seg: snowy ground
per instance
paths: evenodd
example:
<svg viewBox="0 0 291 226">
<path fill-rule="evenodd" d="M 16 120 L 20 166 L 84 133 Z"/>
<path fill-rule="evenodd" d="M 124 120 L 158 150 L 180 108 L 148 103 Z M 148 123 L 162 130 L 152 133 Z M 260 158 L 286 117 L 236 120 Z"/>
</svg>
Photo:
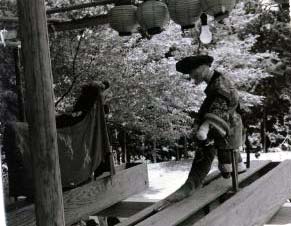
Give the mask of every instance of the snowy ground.
<svg viewBox="0 0 291 226">
<path fill-rule="evenodd" d="M 139 194 L 130 197 L 126 201 L 133 201 L 137 200 L 150 201 L 150 202 L 157 201 L 164 198 L 173 192 L 177 189 L 183 184 L 187 177 L 191 166 L 192 160 L 185 160 L 181 161 L 173 161 L 154 164 L 148 164 L 149 184 L 149 188 L 145 191 Z M 291 203 L 286 203 L 281 209 L 275 217 L 267 224 L 264 226 L 291 226 Z M 261 153 L 259 160 L 263 160 L 282 161 L 286 159 L 291 159 L 291 152 L 285 152 L 281 151 L 279 152 L 265 153 Z M 217 160 L 214 160 L 211 172 L 217 168 Z M 257 158 L 251 153 L 251 160 L 256 160 Z M 242 154 L 243 158 L 246 158 L 245 154 Z M 0 219 L 4 216 L 0 215 Z M 3 202 L 0 198 L 0 203 Z"/>
<path fill-rule="evenodd" d="M 173 192 L 181 186 L 187 178 L 189 170 L 191 166 L 192 160 L 178 161 L 180 162 L 174 161 L 166 162 L 154 164 L 148 164 L 149 184 L 149 189 L 148 189 L 142 193 L 136 195 L 129 198 L 129 200 L 140 199 L 147 201 L 156 201 L 164 198 Z M 278 152 L 266 153 L 262 153 L 258 159 L 251 153 L 251 160 L 263 160 L 282 161 L 286 159 L 291 159 L 291 152 L 285 152 L 282 151 Z M 217 168 L 217 160 L 214 160 L 211 172 Z M 243 152 L 242 156 L 245 160 L 246 155 Z"/>
<path fill-rule="evenodd" d="M 137 200 L 148 201 L 157 201 L 164 198 L 173 192 L 177 189 L 183 184 L 187 177 L 191 166 L 192 160 L 178 161 L 180 162 L 173 161 L 154 164 L 148 164 L 149 182 L 149 188 L 145 191 L 139 194 L 130 197 L 126 201 L 133 201 Z M 291 203 L 285 203 L 277 214 L 277 216 L 274 216 L 271 221 L 264 226 L 291 226 Z M 282 161 L 286 159 L 291 159 L 291 152 L 287 152 L 279 151 L 281 152 L 262 153 L 258 159 L 251 153 L 251 160 L 263 160 Z M 217 168 L 217 160 L 214 160 L 212 168 L 212 171 Z M 246 155 L 242 153 L 242 157 L 245 159 Z"/>
</svg>

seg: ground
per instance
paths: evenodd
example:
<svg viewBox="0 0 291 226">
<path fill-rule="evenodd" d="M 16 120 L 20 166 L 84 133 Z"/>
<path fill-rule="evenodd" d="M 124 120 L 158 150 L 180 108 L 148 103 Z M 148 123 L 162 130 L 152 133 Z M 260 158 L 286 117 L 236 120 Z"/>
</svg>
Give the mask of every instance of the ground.
<svg viewBox="0 0 291 226">
<path fill-rule="evenodd" d="M 139 194 L 132 196 L 126 200 L 130 201 L 139 200 L 143 199 L 146 201 L 156 201 L 164 198 L 176 190 L 180 186 L 183 184 L 186 179 L 191 166 L 192 160 L 188 159 L 189 160 L 176 161 L 164 162 L 156 164 L 148 163 L 149 183 L 149 189 Z M 265 226 L 287 225 L 291 226 L 291 215 L 289 214 L 291 210 L 291 203 L 286 202 L 274 218 L 267 224 Z M 277 151 L 279 152 L 265 153 L 261 153 L 259 159 L 263 160 L 282 161 L 286 159 L 291 159 L 291 152 L 283 151 Z M 217 160 L 214 160 L 212 171 L 217 168 Z M 254 154 L 251 154 L 251 160 L 257 159 Z M 246 156 L 243 152 L 243 158 L 246 158 Z M 1 198 L 0 202 L 2 202 Z"/>
<path fill-rule="evenodd" d="M 180 162 L 176 161 L 165 162 L 157 164 L 148 164 L 149 178 L 150 188 L 143 193 L 136 196 L 133 196 L 129 199 L 142 198 L 148 200 L 159 200 L 164 198 L 168 195 L 175 191 L 180 185 L 182 185 L 187 178 L 191 165 L 192 160 L 184 160 Z M 258 160 L 263 160 L 282 161 L 286 159 L 291 159 L 291 152 L 281 151 L 277 151 L 279 152 L 261 153 L 259 157 L 260 158 L 256 158 L 254 154 L 251 154 L 251 160 L 260 159 Z M 217 160 L 214 160 L 213 165 L 211 171 L 215 170 L 217 167 Z M 245 159 L 247 154 L 242 153 L 242 157 Z"/>
<path fill-rule="evenodd" d="M 180 186 L 183 184 L 186 179 L 191 166 L 191 160 L 184 160 L 182 161 L 176 161 L 166 162 L 155 164 L 148 164 L 149 182 L 149 189 L 139 194 L 132 196 L 126 200 L 130 201 L 138 200 L 149 201 L 156 201 L 164 198 L 176 190 Z M 264 226 L 291 226 L 291 203 L 286 201 L 286 202 L 272 219 Z M 263 160 L 282 161 L 286 159 L 291 159 L 291 152 L 283 151 L 277 151 L 279 152 L 261 153 L 258 159 L 254 154 L 251 154 L 251 160 Z M 217 160 L 214 160 L 212 171 L 217 168 Z M 246 154 L 243 153 L 242 155 L 245 160 Z"/>
</svg>

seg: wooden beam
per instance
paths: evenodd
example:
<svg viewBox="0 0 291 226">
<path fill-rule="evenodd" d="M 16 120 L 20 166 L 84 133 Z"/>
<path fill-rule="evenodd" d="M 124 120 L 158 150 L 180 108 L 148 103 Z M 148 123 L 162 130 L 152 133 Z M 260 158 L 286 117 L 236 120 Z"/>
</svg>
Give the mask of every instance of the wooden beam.
<svg viewBox="0 0 291 226">
<path fill-rule="evenodd" d="M 109 18 L 108 14 L 102 14 L 104 15 L 100 15 L 89 17 L 85 17 L 81 19 L 71 20 L 52 19 L 48 19 L 49 26 L 49 32 L 55 32 L 71 30 L 79 29 L 83 29 L 100 25 L 108 24 L 109 22 Z M 18 17 L 16 17 L 2 18 L 4 17 L 0 18 L 0 22 L 13 22 L 18 23 Z"/>
<path fill-rule="evenodd" d="M 283 206 L 281 206 L 279 210 L 271 219 L 265 226 L 278 225 L 290 225 L 291 219 L 291 204 L 290 202 L 286 202 Z"/>
<path fill-rule="evenodd" d="M 69 11 L 76 10 L 93 7 L 102 5 L 113 4 L 133 4 L 135 3 L 131 0 L 94 0 L 94 1 L 87 3 L 73 5 L 65 7 L 55 8 L 48 9 L 47 12 L 46 10 L 47 15 L 58 13 L 66 12 Z"/>
<path fill-rule="evenodd" d="M 227 180 L 222 178 L 214 181 L 207 186 L 202 189 L 197 190 L 193 195 L 186 199 L 172 205 L 171 206 L 140 223 L 136 226 L 143 226 L 147 225 L 156 226 L 172 226 L 177 225 L 185 220 L 196 212 L 200 210 L 207 205 L 218 198 L 222 195 L 228 191 L 232 190 L 232 182 L 231 178 Z M 246 172 L 240 175 L 239 180 L 240 183 L 256 173 L 259 170 L 265 166 L 271 161 L 257 161 L 256 164 L 252 163 L 252 167 Z"/>
<path fill-rule="evenodd" d="M 14 23 L 18 23 L 18 17 L 0 17 L 0 22 L 7 22 Z"/>
<path fill-rule="evenodd" d="M 168 204 L 163 201 L 165 200 L 160 200 L 154 204 L 133 215 L 129 218 L 127 219 L 123 222 L 117 225 L 120 226 L 131 226 L 135 225 L 148 217 L 156 213 L 157 210 L 163 208 L 168 205 Z M 220 175 L 219 171 L 214 171 L 207 176 L 203 184 L 207 185 L 208 184 L 212 181 L 220 177 Z"/>
<path fill-rule="evenodd" d="M 210 202 L 216 199 L 223 194 L 228 191 L 232 189 L 232 183 L 231 179 L 225 180 L 227 179 L 219 178 L 201 189 L 199 189 L 191 196 L 179 202 L 173 204 L 164 209 L 157 213 L 155 213 L 157 209 L 164 206 L 163 200 L 150 207 L 147 208 L 121 223 L 116 226 L 131 226 L 135 225 L 142 226 L 148 225 L 155 226 L 167 226 L 176 225 L 182 222 L 190 216 L 205 206 Z M 249 170 L 245 173 L 239 176 L 239 182 L 242 182 L 267 165 L 271 161 L 253 161 Z"/>
<path fill-rule="evenodd" d="M 50 32 L 54 32 L 79 29 L 82 29 L 95 26 L 107 24 L 109 21 L 109 16 L 106 14 L 102 15 L 95 16 L 89 17 L 87 17 L 80 19 L 63 22 L 55 22 L 50 24 L 49 29 Z"/>
<path fill-rule="evenodd" d="M 108 14 L 102 14 L 104 15 L 100 15 L 89 17 L 85 17 L 81 19 L 71 20 L 50 19 L 48 19 L 49 27 L 48 25 L 49 31 L 50 32 L 55 32 L 71 30 L 79 29 L 83 29 L 100 25 L 108 24 L 109 22 L 109 18 Z M 18 21 L 18 17 L 11 17 L 9 18 L 0 18 L 0 22 L 13 22 L 17 23 Z"/>
<path fill-rule="evenodd" d="M 284 202 L 291 196 L 291 160 L 285 160 L 272 170 L 245 188 L 215 209 L 209 214 L 194 224 L 192 226 L 215 226 L 220 225 L 229 226 L 238 225 L 263 225 L 268 222 L 271 218 L 279 209 Z"/>
<path fill-rule="evenodd" d="M 69 11 L 82 9 L 87 8 L 103 5 L 109 4 L 113 4 L 117 2 L 117 0 L 95 0 L 89 3 L 79 4 L 78 4 L 70 6 L 57 8 L 53 8 L 49 9 L 46 11 L 47 15 L 57 13 L 65 12 Z"/>
<path fill-rule="evenodd" d="M 5 41 L 5 45 L 8 47 L 12 47 L 17 48 L 21 47 L 21 42 L 19 41 L 11 42 L 13 41 Z"/>
<path fill-rule="evenodd" d="M 148 187 L 148 180 L 147 167 L 145 164 L 141 164 L 134 167 L 118 172 L 112 177 L 109 176 L 74 189 L 64 193 L 64 197 L 65 215 L 66 225 L 70 225 L 76 222 L 82 218 L 101 211 L 106 208 L 134 194 L 142 191 Z M 34 204 L 26 207 L 7 213 L 7 226 L 35 226 L 34 208 Z"/>
<path fill-rule="evenodd" d="M 138 202 L 126 201 L 122 201 L 94 215 L 100 216 L 113 217 L 128 218 L 133 215 L 154 204 L 154 202 Z"/>
<path fill-rule="evenodd" d="M 119 203 L 116 204 L 98 213 L 95 215 L 102 216 L 112 216 L 124 218 L 128 218 L 149 207 L 151 208 L 156 205 L 156 203 L 161 200 L 151 200 L 144 198 L 137 198 L 131 199 L 131 197 L 128 201 L 128 199 Z M 203 185 L 207 185 L 208 184 L 212 181 L 220 177 L 220 173 L 218 170 L 214 171 L 208 175 L 203 183 Z"/>
<path fill-rule="evenodd" d="M 32 167 L 34 174 L 34 193 L 36 225 L 41 226 L 62 226 L 65 224 L 64 219 L 64 209 L 62 197 L 62 192 L 57 140 L 57 132 L 56 128 L 52 74 L 49 45 L 48 40 L 47 20 L 45 10 L 45 4 L 44 0 L 18 0 L 17 2 L 19 17 L 20 34 L 22 45 L 22 49 L 24 56 L 24 70 L 26 90 L 26 97 L 28 109 L 27 117 L 29 126 L 30 149 L 32 156 Z"/>
<path fill-rule="evenodd" d="M 0 22 L 16 23 L 18 23 L 19 19 L 18 17 L 0 17 Z M 64 19 L 54 18 L 47 18 L 47 22 L 50 23 L 59 22 L 63 22 L 68 21 Z"/>
</svg>

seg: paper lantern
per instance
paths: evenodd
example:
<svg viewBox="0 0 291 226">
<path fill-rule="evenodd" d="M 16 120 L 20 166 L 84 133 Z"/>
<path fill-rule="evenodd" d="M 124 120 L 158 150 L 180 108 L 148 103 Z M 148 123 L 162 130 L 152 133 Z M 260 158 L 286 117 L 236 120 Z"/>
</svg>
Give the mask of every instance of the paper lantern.
<svg viewBox="0 0 291 226">
<path fill-rule="evenodd" d="M 168 9 L 166 4 L 162 2 L 154 0 L 149 0 L 144 2 L 140 5 L 139 6 L 137 10 L 137 18 L 140 25 L 140 26 L 148 32 L 148 34 L 152 35 L 160 33 L 163 31 L 163 27 L 167 25 L 168 24 L 170 19 Z"/>
<path fill-rule="evenodd" d="M 201 7 L 200 0 L 168 0 L 168 8 L 170 15 L 171 19 L 176 23 L 180 25 L 181 25 L 182 30 L 192 28 L 195 26 L 195 22 L 199 17 L 201 13 Z"/>
<path fill-rule="evenodd" d="M 234 7 L 236 3 L 236 0 L 201 0 L 201 2 L 202 10 L 208 14 L 212 16 L 217 20 L 220 20 L 228 16 L 231 11 Z"/>
<path fill-rule="evenodd" d="M 133 31 L 137 28 L 138 24 L 136 16 L 137 7 L 132 5 L 118 5 L 120 6 L 116 6 L 110 10 L 109 15 L 109 23 L 111 27 L 112 28 L 117 31 L 118 31 L 120 36 L 127 36 L 131 35 Z"/>
</svg>

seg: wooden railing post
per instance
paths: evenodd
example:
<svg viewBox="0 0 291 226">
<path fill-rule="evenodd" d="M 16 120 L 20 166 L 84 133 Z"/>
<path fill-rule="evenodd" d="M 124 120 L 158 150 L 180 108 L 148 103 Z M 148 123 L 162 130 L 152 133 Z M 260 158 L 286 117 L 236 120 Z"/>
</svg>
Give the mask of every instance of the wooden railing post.
<svg viewBox="0 0 291 226">
<path fill-rule="evenodd" d="M 39 226 L 64 226 L 64 212 L 61 183 L 56 132 L 54 101 L 52 74 L 48 38 L 47 22 L 44 0 L 18 0 L 19 21 L 24 67 L 24 75 L 27 105 L 27 118 L 29 126 L 30 146 L 32 157 L 32 164 L 34 176 L 34 197 L 36 217 L 36 224 Z"/>
</svg>

